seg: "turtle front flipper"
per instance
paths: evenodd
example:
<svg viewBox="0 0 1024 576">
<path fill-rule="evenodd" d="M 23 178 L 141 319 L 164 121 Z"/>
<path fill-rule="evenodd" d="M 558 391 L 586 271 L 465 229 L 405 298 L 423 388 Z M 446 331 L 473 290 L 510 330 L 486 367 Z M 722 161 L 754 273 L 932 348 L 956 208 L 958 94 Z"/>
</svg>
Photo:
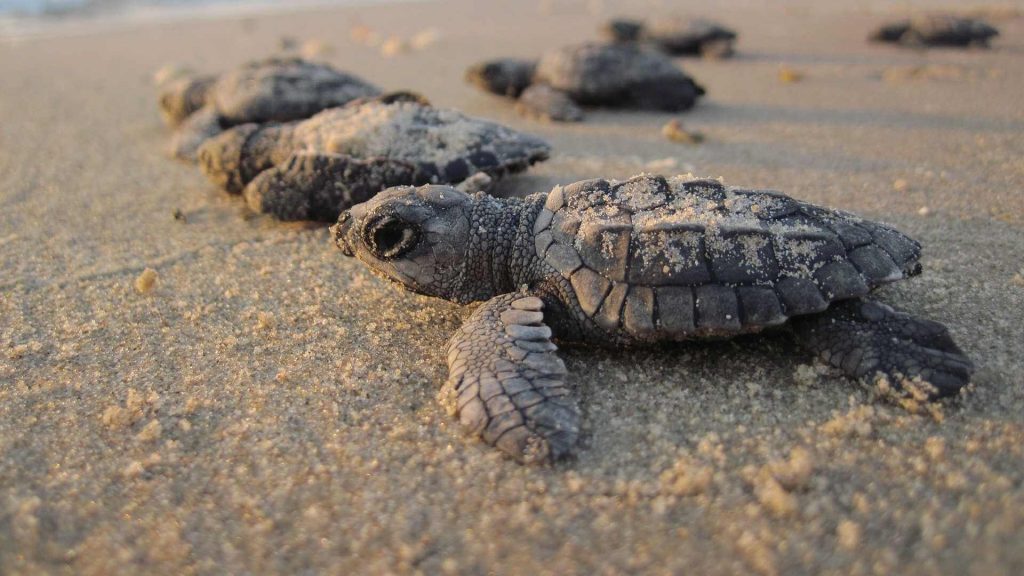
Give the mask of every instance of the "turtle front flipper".
<svg viewBox="0 0 1024 576">
<path fill-rule="evenodd" d="M 213 106 L 206 106 L 192 114 L 180 124 L 173 134 L 170 147 L 170 154 L 175 158 L 189 162 L 195 162 L 198 158 L 198 151 L 206 141 L 214 137 L 223 131 L 220 117 Z"/>
<path fill-rule="evenodd" d="M 441 393 L 443 401 L 469 431 L 522 462 L 550 462 L 571 455 L 578 436 L 580 416 L 577 405 L 565 383 L 566 368 L 555 352 L 558 348 L 550 341 L 551 331 L 543 322 L 543 303 L 539 298 L 518 293 L 497 296 L 483 304 L 456 333 L 448 344 L 449 377 Z"/>
<path fill-rule="evenodd" d="M 304 220 L 335 221 L 343 210 L 369 199 L 380 191 L 393 186 L 416 184 L 416 167 L 408 163 L 384 158 L 361 160 L 345 155 L 322 153 L 296 153 L 285 162 L 262 172 L 245 187 L 244 195 L 250 208 L 257 212 L 268 213 L 282 220 Z"/>
<path fill-rule="evenodd" d="M 920 379 L 921 388 L 930 400 L 953 395 L 970 381 L 974 365 L 952 340 L 946 327 L 934 321 L 915 318 L 878 302 L 867 299 L 854 299 L 835 304 L 822 313 L 797 318 L 792 321 L 793 330 L 798 342 L 850 377 L 870 383 L 881 373 L 892 387 L 903 387 L 902 382 Z"/>
</svg>

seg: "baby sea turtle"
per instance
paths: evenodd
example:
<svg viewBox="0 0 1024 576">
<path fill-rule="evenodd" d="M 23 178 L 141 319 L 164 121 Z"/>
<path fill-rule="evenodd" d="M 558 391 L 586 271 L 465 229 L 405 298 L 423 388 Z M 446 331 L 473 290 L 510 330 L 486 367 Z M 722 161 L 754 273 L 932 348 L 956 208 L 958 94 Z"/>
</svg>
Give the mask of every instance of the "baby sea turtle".
<svg viewBox="0 0 1024 576">
<path fill-rule="evenodd" d="M 454 110 L 432 107 L 421 97 L 408 93 L 394 93 L 371 99 L 358 100 L 341 107 L 328 109 L 306 120 L 280 124 L 242 124 L 206 141 L 199 151 L 200 167 L 210 180 L 231 193 L 243 193 L 250 208 L 286 220 L 335 221 L 341 211 L 391 186 L 468 182 L 467 186 L 486 186 L 490 179 L 527 169 L 532 164 L 547 159 L 551 148 L 545 141 L 492 122 L 471 118 Z"/>
<path fill-rule="evenodd" d="M 502 59 L 480 63 L 469 68 L 466 73 L 466 79 L 482 89 L 500 95 L 519 99 L 517 108 L 521 113 L 558 121 L 577 121 L 583 118 L 579 105 L 619 107 L 664 111 L 679 111 L 691 108 L 705 91 L 663 54 L 624 44 L 602 44 L 589 43 L 548 51 L 538 61 Z"/>
<path fill-rule="evenodd" d="M 309 62 L 295 58 L 272 58 L 246 64 L 237 69 L 219 76 L 203 76 L 177 79 L 167 84 L 161 92 L 160 107 L 165 122 L 176 130 L 170 152 L 176 157 L 187 160 L 195 160 L 195 154 L 202 142 L 229 127 L 245 123 L 283 122 L 307 118 L 324 109 L 345 104 L 355 99 L 379 95 L 382 91 L 357 77 L 334 69 L 327 65 Z"/>
<path fill-rule="evenodd" d="M 949 46 L 962 47 L 971 46 L 988 47 L 991 39 L 999 34 L 998 30 L 984 21 L 947 15 L 921 15 L 910 19 L 882 26 L 869 37 L 871 40 L 885 42 L 896 43 L 913 47 L 938 46 Z"/>
<path fill-rule="evenodd" d="M 612 20 L 605 24 L 602 31 L 606 37 L 615 42 L 646 44 L 672 55 L 683 56 L 702 56 L 706 58 L 720 58 L 733 56 L 736 32 L 717 23 L 703 19 L 687 19 L 676 17 L 669 17 L 646 22 L 622 18 Z"/>
<path fill-rule="evenodd" d="M 566 370 L 551 340 L 619 346 L 733 336 L 785 325 L 797 342 L 852 378 L 908 386 L 933 398 L 954 394 L 969 381 L 973 367 L 942 325 L 907 315 L 866 297 L 875 287 L 920 273 L 920 245 L 896 230 L 849 214 L 811 205 L 776 192 L 727 187 L 715 180 L 640 175 L 623 182 L 587 180 L 522 199 L 499 199 L 482 194 L 468 195 L 446 186 L 405 187 L 388 190 L 342 214 L 333 231 L 338 246 L 382 276 L 412 291 L 460 303 L 484 301 L 448 343 L 449 377 L 441 393 L 446 403 L 470 431 L 521 461 L 552 460 L 572 453 L 581 417 L 566 382 Z"/>
</svg>

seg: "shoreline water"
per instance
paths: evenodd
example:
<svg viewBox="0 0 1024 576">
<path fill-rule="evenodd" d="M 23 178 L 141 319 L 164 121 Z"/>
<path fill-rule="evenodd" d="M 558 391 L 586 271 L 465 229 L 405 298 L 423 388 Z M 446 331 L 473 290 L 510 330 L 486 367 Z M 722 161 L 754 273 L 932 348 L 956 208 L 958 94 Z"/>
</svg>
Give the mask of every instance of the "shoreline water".
<svg viewBox="0 0 1024 576">
<path fill-rule="evenodd" d="M 224 19 L 231 20 L 310 11 L 401 3 L 423 3 L 431 0 L 273 0 L 232 1 L 212 0 L 198 3 L 163 5 L 129 5 L 115 11 L 79 11 L 50 14 L 0 14 L 0 43 L 16 43 L 29 40 L 99 34 L 148 25 L 157 25 L 194 20 L 198 21 Z"/>
</svg>

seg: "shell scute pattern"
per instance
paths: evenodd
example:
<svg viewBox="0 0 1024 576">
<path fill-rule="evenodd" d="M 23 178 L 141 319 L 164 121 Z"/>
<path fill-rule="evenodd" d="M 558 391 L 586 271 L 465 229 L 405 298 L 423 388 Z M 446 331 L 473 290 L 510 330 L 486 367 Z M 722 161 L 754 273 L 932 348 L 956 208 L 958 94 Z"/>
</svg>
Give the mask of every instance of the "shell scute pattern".
<svg viewBox="0 0 1024 576">
<path fill-rule="evenodd" d="M 537 255 L 569 281 L 583 316 L 607 331 L 620 331 L 630 338 L 644 340 L 667 334 L 681 337 L 736 333 L 784 323 L 791 316 L 823 311 L 831 302 L 864 295 L 878 285 L 904 277 L 916 263 L 920 246 L 897 231 L 839 212 L 813 207 L 777 192 L 729 188 L 717 181 L 642 175 L 624 182 L 586 181 L 553 191 L 536 221 Z"/>
</svg>

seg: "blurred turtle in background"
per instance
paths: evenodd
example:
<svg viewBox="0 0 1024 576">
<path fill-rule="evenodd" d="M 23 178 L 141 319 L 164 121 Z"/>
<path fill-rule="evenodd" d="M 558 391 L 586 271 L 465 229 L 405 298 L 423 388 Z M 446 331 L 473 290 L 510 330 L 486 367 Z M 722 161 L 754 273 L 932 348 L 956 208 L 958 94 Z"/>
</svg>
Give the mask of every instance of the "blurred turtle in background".
<svg viewBox="0 0 1024 576">
<path fill-rule="evenodd" d="M 247 123 L 284 122 L 307 118 L 325 109 L 343 105 L 355 99 L 380 95 L 380 89 L 351 74 L 339 71 L 325 64 L 315 63 L 296 58 L 272 58 L 248 63 L 234 70 L 218 76 L 180 76 L 162 81 L 159 103 L 164 122 L 175 131 L 170 150 L 172 156 L 194 162 L 197 151 L 204 141 L 233 126 Z"/>
<path fill-rule="evenodd" d="M 680 56 L 701 56 L 707 58 L 722 58 L 734 55 L 734 46 L 737 36 L 736 32 L 717 23 L 703 19 L 687 19 L 676 17 L 669 17 L 646 22 L 623 18 L 612 19 L 603 26 L 602 33 L 610 40 L 621 43 L 638 43 L 650 46 L 671 55 Z"/>
<path fill-rule="evenodd" d="M 484 90 L 499 95 L 517 99 L 517 110 L 522 114 L 555 121 L 579 121 L 584 117 L 580 106 L 601 106 L 675 112 L 690 109 L 706 91 L 674 64 L 671 59 L 661 53 L 626 44 L 586 43 L 547 51 L 538 60 L 500 59 L 475 64 L 466 71 L 466 80 Z"/>
<path fill-rule="evenodd" d="M 549 156 L 550 146 L 541 139 L 489 121 L 468 117 L 455 110 L 433 107 L 422 97 L 406 91 L 360 100 L 323 111 L 305 120 L 286 123 L 244 123 L 207 140 L 199 150 L 200 168 L 210 180 L 230 193 L 244 194 L 250 209 L 284 220 L 336 220 L 340 212 L 357 203 L 367 201 L 383 189 L 396 185 L 461 184 L 459 189 L 470 192 L 486 189 L 494 179 L 524 170 Z"/>
<path fill-rule="evenodd" d="M 893 43 L 911 47 L 927 47 L 938 46 L 967 47 L 971 46 L 988 47 L 991 39 L 999 34 L 998 30 L 984 21 L 947 15 L 921 15 L 902 21 L 884 25 L 871 34 L 869 39 L 873 41 Z"/>
</svg>

